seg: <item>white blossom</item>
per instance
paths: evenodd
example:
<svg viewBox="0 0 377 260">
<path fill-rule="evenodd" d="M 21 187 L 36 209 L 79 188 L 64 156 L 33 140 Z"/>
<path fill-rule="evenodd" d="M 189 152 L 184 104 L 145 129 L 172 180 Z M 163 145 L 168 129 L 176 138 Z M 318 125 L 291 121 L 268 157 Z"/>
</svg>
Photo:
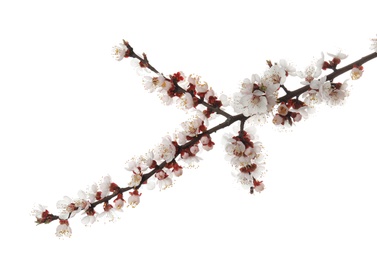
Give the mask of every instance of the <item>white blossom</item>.
<svg viewBox="0 0 377 260">
<path fill-rule="evenodd" d="M 126 51 L 129 49 L 122 43 L 121 43 L 118 45 L 113 47 L 112 50 L 112 55 L 117 61 L 121 61 L 124 57 L 126 53 Z"/>
<path fill-rule="evenodd" d="M 162 138 L 162 141 L 160 145 L 156 147 L 155 152 L 155 159 L 160 161 L 161 160 L 168 162 L 172 161 L 175 157 L 176 149 L 171 140 L 170 136 L 165 136 L 167 137 Z"/>
</svg>

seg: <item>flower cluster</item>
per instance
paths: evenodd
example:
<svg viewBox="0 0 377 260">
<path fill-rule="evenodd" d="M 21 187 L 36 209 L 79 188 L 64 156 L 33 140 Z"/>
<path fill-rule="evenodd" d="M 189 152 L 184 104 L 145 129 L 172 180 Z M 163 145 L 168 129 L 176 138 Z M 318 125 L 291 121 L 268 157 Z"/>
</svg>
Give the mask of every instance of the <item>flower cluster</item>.
<svg viewBox="0 0 377 260">
<path fill-rule="evenodd" d="M 236 170 L 234 174 L 238 182 L 252 193 L 264 191 L 265 186 L 261 179 L 265 171 L 265 158 L 262 152 L 262 144 L 256 140 L 255 128 L 249 125 L 254 122 L 265 121 L 271 114 L 273 123 L 278 126 L 290 126 L 308 116 L 309 111 L 316 104 L 322 102 L 332 105 L 340 105 L 348 94 L 348 81 L 335 82 L 334 79 L 348 70 L 352 80 L 360 79 L 364 71 L 362 64 L 377 57 L 377 39 L 372 39 L 371 49 L 375 52 L 349 65 L 339 69 L 339 64 L 348 56 L 340 51 L 335 54 L 328 53 L 330 59 L 326 61 L 324 54 L 301 72 L 284 60 L 274 63 L 267 61 L 268 68 L 262 75 L 254 74 L 242 81 L 241 89 L 230 98 L 223 94 L 219 97 L 211 87 L 197 75 L 192 74 L 187 77 L 180 71 L 166 77 L 150 64 L 145 53 L 137 55 L 127 41 L 113 47 L 112 54 L 117 61 L 132 57 L 131 62 L 139 75 L 143 76 L 143 86 L 149 92 L 157 92 L 164 104 L 171 105 L 174 101 L 177 106 L 195 114 L 191 119 L 180 124 L 181 128 L 173 136 L 166 135 L 157 146 L 146 154 L 127 162 L 125 169 L 130 172 L 128 186 L 121 188 L 109 176 L 105 176 L 100 183 L 91 185 L 87 192 L 79 191 L 76 198 L 65 197 L 57 202 L 58 215 L 51 214 L 46 207 L 40 205 L 32 212 L 37 224 L 48 224 L 55 220 L 60 220 L 55 232 L 58 237 L 71 236 L 72 232 L 69 221 L 79 213 L 83 215 L 81 222 L 85 225 L 92 224 L 102 218 L 113 221 L 117 218 L 117 213 L 128 207 L 135 207 L 140 204 L 141 188 L 154 189 L 157 185 L 161 191 L 172 186 L 175 178 L 183 174 L 183 163 L 190 164 L 201 159 L 198 155 L 202 150 L 209 151 L 215 147 L 211 135 L 217 131 L 238 122 L 235 132 L 223 136 L 225 146 L 226 158 Z M 303 86 L 293 91 L 286 87 L 288 78 L 298 77 Z M 223 122 L 211 127 L 209 122 L 217 116 L 225 118 Z M 236 115 L 232 115 L 223 109 L 230 103 Z M 334 71 L 326 76 L 320 76 L 325 69 Z M 102 209 L 95 208 L 102 204 Z M 279 97 L 284 90 L 284 95 Z"/>
<path fill-rule="evenodd" d="M 235 174 L 237 181 L 241 183 L 243 187 L 248 188 L 251 192 L 256 191 L 261 192 L 264 188 L 264 184 L 260 179 L 265 169 L 264 166 L 264 157 L 262 153 L 262 146 L 260 142 L 254 141 L 256 129 L 251 127 L 245 130 L 240 130 L 236 136 L 229 134 L 224 135 L 225 149 L 227 153 L 225 158 L 238 170 Z"/>
<path fill-rule="evenodd" d="M 56 230 L 56 234 L 58 237 L 67 236 L 71 236 L 72 230 L 69 224 L 69 219 L 74 218 L 80 211 L 83 216 L 80 221 L 85 225 L 92 224 L 97 220 L 104 217 L 110 221 L 114 221 L 116 218 L 116 212 L 120 211 L 124 208 L 126 201 L 123 197 L 123 192 L 116 183 L 112 182 L 110 176 L 105 176 L 99 185 L 93 184 L 87 192 L 80 190 L 77 198 L 73 199 L 67 196 L 57 202 L 57 207 L 60 212 L 58 216 L 49 213 L 46 207 L 39 205 L 34 209 L 32 213 L 36 218 L 36 224 L 47 224 L 54 220 L 60 220 Z M 128 204 L 133 207 L 140 203 L 141 192 L 140 194 L 136 188 L 131 192 L 129 192 Z M 100 212 L 93 209 L 98 203 L 103 203 L 103 210 Z M 109 197 L 114 198 L 111 202 Z"/>
<path fill-rule="evenodd" d="M 290 125 L 294 124 L 292 123 L 301 121 L 302 117 L 307 115 L 306 108 L 307 107 L 305 103 L 297 99 L 291 99 L 287 102 L 283 102 L 278 106 L 277 111 L 273 119 L 273 123 L 276 125 L 286 125 L 287 122 Z"/>
</svg>

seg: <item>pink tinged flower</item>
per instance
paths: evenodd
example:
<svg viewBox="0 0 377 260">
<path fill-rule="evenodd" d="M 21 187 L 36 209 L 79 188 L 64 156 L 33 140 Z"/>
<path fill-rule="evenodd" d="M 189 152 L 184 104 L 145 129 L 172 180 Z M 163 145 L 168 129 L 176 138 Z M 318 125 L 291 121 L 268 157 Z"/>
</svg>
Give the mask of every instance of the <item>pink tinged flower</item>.
<svg viewBox="0 0 377 260">
<path fill-rule="evenodd" d="M 206 135 L 205 135 L 201 137 L 200 142 L 203 144 L 201 145 L 206 145 L 210 142 L 210 138 Z"/>
<path fill-rule="evenodd" d="M 279 115 L 284 116 L 286 116 L 288 114 L 289 110 L 289 109 L 286 105 L 282 103 L 278 108 L 278 111 Z"/>
<path fill-rule="evenodd" d="M 118 45 L 113 47 L 112 50 L 112 55 L 117 61 L 121 61 L 126 55 L 126 53 L 128 49 L 123 43 L 121 43 Z"/>
<path fill-rule="evenodd" d="M 183 159 L 187 159 L 191 156 L 190 155 L 189 153 L 184 151 L 184 152 L 181 153 L 181 158 Z"/>
<path fill-rule="evenodd" d="M 354 65 L 353 69 L 351 71 L 351 78 L 352 80 L 356 80 L 360 78 L 362 76 L 363 72 L 363 66 L 360 66 Z"/>
<path fill-rule="evenodd" d="M 263 181 L 258 181 L 254 179 L 253 181 L 254 187 L 254 191 L 260 192 L 264 190 L 265 189 L 265 185 L 264 185 Z"/>
<path fill-rule="evenodd" d="M 177 167 L 179 168 L 174 168 L 173 170 L 173 174 L 177 177 L 178 177 L 182 176 L 183 172 L 183 168 L 181 167 Z"/>
<path fill-rule="evenodd" d="M 128 199 L 128 204 L 134 208 L 135 207 L 140 203 L 140 197 L 142 194 L 143 193 L 139 193 L 138 190 L 134 190 L 133 192 L 129 192 L 130 195 Z"/>
<path fill-rule="evenodd" d="M 291 116 L 294 121 L 297 122 L 301 121 L 302 117 L 302 115 L 300 113 L 296 112 L 292 112 Z"/>
<path fill-rule="evenodd" d="M 277 114 L 276 114 L 273 119 L 274 120 L 272 120 L 275 125 L 283 125 L 284 123 L 284 119 L 281 115 Z"/>
<path fill-rule="evenodd" d="M 190 152 L 195 155 L 196 154 L 199 152 L 199 148 L 198 145 L 194 145 L 190 147 Z"/>
<path fill-rule="evenodd" d="M 210 136 L 206 135 L 205 135 L 201 137 L 200 141 L 204 150 L 208 151 L 213 149 L 213 145 L 216 144 L 211 140 Z"/>
<path fill-rule="evenodd" d="M 162 170 L 158 171 L 155 175 L 155 176 L 158 180 L 162 180 L 168 177 L 168 176 L 165 171 Z"/>
<path fill-rule="evenodd" d="M 60 223 L 57 228 L 56 231 L 56 236 L 60 237 L 64 236 L 69 237 L 72 235 L 72 231 L 70 227 L 69 226 L 68 220 L 64 220 L 60 219 L 59 222 Z"/>
</svg>

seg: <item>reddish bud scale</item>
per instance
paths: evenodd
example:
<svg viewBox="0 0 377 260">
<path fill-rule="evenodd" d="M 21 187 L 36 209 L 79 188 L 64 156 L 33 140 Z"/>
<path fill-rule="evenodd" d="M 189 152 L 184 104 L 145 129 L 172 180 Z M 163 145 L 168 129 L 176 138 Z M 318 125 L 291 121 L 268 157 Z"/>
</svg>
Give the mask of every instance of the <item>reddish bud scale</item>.
<svg viewBox="0 0 377 260">
<path fill-rule="evenodd" d="M 246 148 L 248 147 L 252 147 L 253 149 L 254 145 L 252 141 L 251 142 L 250 135 L 245 131 L 239 131 L 239 134 L 238 141 L 242 141 L 246 147 Z"/>
<path fill-rule="evenodd" d="M 358 66 L 356 63 L 355 65 L 354 63 L 353 68 L 356 68 L 362 71 L 363 70 L 363 66 Z"/>
<path fill-rule="evenodd" d="M 200 97 L 200 99 L 204 99 L 205 96 L 208 91 L 204 92 L 201 92 L 196 94 Z"/>
<path fill-rule="evenodd" d="M 207 129 L 207 128 L 204 124 L 204 123 L 203 121 L 199 127 L 199 131 L 201 132 L 205 132 Z"/>
<path fill-rule="evenodd" d="M 46 210 L 42 213 L 42 214 L 41 218 L 37 218 L 37 220 L 35 222 L 38 224 L 46 224 L 50 223 L 53 219 L 53 215 L 48 212 L 50 211 Z"/>
<path fill-rule="evenodd" d="M 322 66 L 322 69 L 325 70 L 328 68 L 332 67 L 331 66 L 327 61 L 325 61 Z"/>
<path fill-rule="evenodd" d="M 140 61 L 139 64 L 140 67 L 143 68 L 147 68 L 148 67 L 148 63 L 144 61 Z"/>
<path fill-rule="evenodd" d="M 246 167 L 241 167 L 240 170 L 242 173 L 249 173 L 249 174 L 254 171 L 256 170 L 257 166 L 257 165 L 253 163 L 253 164 L 245 166 Z"/>
<path fill-rule="evenodd" d="M 218 108 L 220 108 L 222 106 L 222 102 L 220 100 L 216 100 L 213 105 Z"/>
<path fill-rule="evenodd" d="M 176 87 L 173 85 L 167 92 L 167 94 L 171 97 L 176 97 L 174 96 L 178 97 L 181 97 L 183 94 L 183 92 L 178 92 L 176 91 Z"/>
<path fill-rule="evenodd" d="M 206 145 L 209 147 L 213 147 L 214 144 L 215 146 L 215 143 L 210 139 L 209 143 Z"/>
<path fill-rule="evenodd" d="M 50 215 L 48 210 L 45 210 L 42 214 L 42 219 L 44 219 L 48 217 Z"/>
<path fill-rule="evenodd" d="M 187 92 L 191 93 L 194 97 L 196 94 L 196 86 L 194 84 L 190 83 L 189 84 L 189 85 L 187 89 Z"/>
<path fill-rule="evenodd" d="M 177 171 L 183 168 L 183 167 L 176 163 L 175 163 L 173 167 L 174 170 Z"/>
<path fill-rule="evenodd" d="M 341 60 L 339 58 L 335 57 L 334 57 L 332 61 L 335 65 L 336 65 L 340 64 Z"/>
<path fill-rule="evenodd" d="M 197 107 L 197 106 L 199 103 L 199 99 L 195 96 L 191 97 L 193 98 L 193 107 Z"/>
<path fill-rule="evenodd" d="M 171 75 L 171 79 L 176 81 L 177 82 L 184 80 L 184 78 L 181 74 L 180 72 L 176 72 L 178 73 L 174 73 L 172 77 Z"/>
<path fill-rule="evenodd" d="M 131 53 L 132 52 L 128 49 L 125 53 L 124 57 L 126 58 L 130 57 Z"/>
<path fill-rule="evenodd" d="M 74 203 L 70 203 L 67 208 L 68 208 L 70 212 L 71 212 L 78 209 L 78 207 L 76 207 Z"/>
<path fill-rule="evenodd" d="M 114 203 L 118 201 L 118 200 L 125 201 L 123 198 L 123 193 L 119 193 L 116 198 L 115 200 L 114 198 Z"/>
<path fill-rule="evenodd" d="M 208 118 L 210 118 L 210 116 L 213 112 L 208 109 L 207 109 L 203 111 L 203 114 Z"/>
<path fill-rule="evenodd" d="M 96 196 L 95 195 L 96 200 L 101 200 L 101 196 L 102 192 L 101 191 L 97 191 Z"/>
<path fill-rule="evenodd" d="M 104 211 L 109 211 L 114 207 L 112 205 L 107 202 L 104 202 L 104 203 L 103 207 Z"/>
<path fill-rule="evenodd" d="M 303 102 L 297 99 L 290 99 L 286 104 L 288 108 L 298 109 L 304 106 L 305 106 L 307 105 Z"/>
<path fill-rule="evenodd" d="M 110 190 L 109 188 L 110 192 L 114 192 L 119 190 L 119 186 L 117 184 L 113 183 L 110 184 Z"/>
<path fill-rule="evenodd" d="M 139 194 L 138 190 L 134 190 L 133 192 L 129 192 L 130 195 L 133 196 L 140 196 L 143 194 L 141 193 Z"/>
<path fill-rule="evenodd" d="M 64 224 L 68 226 L 69 224 L 68 220 L 64 219 L 59 219 L 59 223 L 62 225 L 64 225 Z"/>
<path fill-rule="evenodd" d="M 119 200 L 117 199 L 122 199 L 123 201 L 123 193 L 119 193 L 117 196 L 117 198 L 113 201 Z"/>
<path fill-rule="evenodd" d="M 183 149 L 180 153 L 181 157 L 182 155 L 182 158 L 185 153 L 189 154 L 190 158 L 191 157 L 196 155 L 194 154 L 190 151 L 190 147 Z"/>
<path fill-rule="evenodd" d="M 259 181 L 254 178 L 253 177 L 253 181 L 254 187 L 261 185 L 263 182 L 264 181 Z"/>
<path fill-rule="evenodd" d="M 334 85 L 335 90 L 336 89 L 340 89 L 342 85 L 342 83 L 337 83 L 335 84 Z"/>
<path fill-rule="evenodd" d="M 149 167 L 151 169 L 156 168 L 157 164 L 157 163 L 154 159 Z"/>
<path fill-rule="evenodd" d="M 174 155 L 177 155 L 178 154 L 179 146 L 177 142 L 176 141 L 172 141 L 172 143 L 174 146 L 176 150 L 176 154 Z"/>
<path fill-rule="evenodd" d="M 95 211 L 94 209 L 90 207 L 91 208 L 89 208 L 86 210 L 86 214 L 89 216 L 94 216 L 96 212 Z"/>
</svg>

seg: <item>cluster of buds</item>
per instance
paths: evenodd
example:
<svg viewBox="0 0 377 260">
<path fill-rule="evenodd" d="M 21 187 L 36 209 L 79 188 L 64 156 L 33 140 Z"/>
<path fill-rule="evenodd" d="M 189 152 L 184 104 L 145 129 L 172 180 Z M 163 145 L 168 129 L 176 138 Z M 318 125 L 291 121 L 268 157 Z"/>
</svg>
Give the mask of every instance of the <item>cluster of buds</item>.
<svg viewBox="0 0 377 260">
<path fill-rule="evenodd" d="M 283 102 L 278 106 L 277 111 L 273 119 L 273 123 L 276 125 L 285 125 L 287 122 L 290 126 L 294 123 L 292 122 L 297 122 L 301 121 L 302 117 L 302 114 L 297 111 L 302 111 L 305 109 L 306 105 L 305 103 L 297 99 L 291 99 L 287 102 Z"/>
</svg>

